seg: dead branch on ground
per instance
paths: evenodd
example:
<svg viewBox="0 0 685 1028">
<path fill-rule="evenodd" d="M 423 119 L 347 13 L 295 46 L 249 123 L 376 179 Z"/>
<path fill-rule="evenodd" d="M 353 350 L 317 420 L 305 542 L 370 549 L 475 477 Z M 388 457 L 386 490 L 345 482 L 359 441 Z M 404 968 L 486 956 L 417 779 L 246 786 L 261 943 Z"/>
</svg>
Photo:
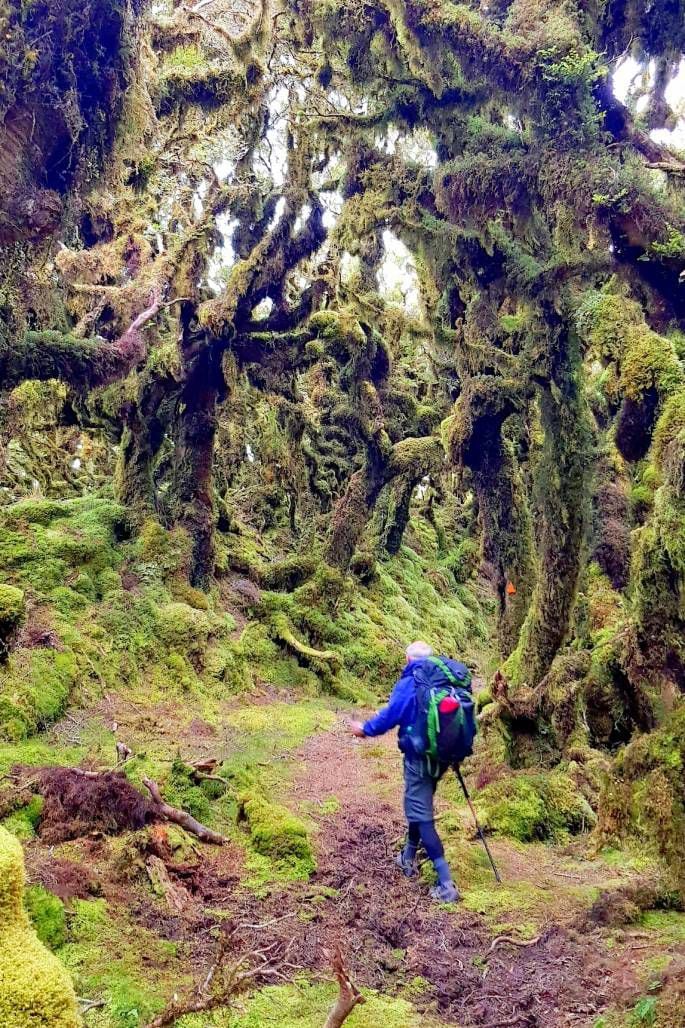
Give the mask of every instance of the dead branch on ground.
<svg viewBox="0 0 685 1028">
<path fill-rule="evenodd" d="M 521 940 L 508 935 L 503 935 L 495 938 L 486 952 L 486 956 L 493 952 L 499 945 L 507 944 L 519 947 L 532 947 L 541 941 L 542 936 L 541 934 L 529 940 Z"/>
<path fill-rule="evenodd" d="M 226 931 L 220 941 L 214 961 L 203 982 L 198 988 L 194 996 L 183 999 L 174 999 L 163 1011 L 147 1024 L 144 1028 L 170 1028 L 184 1016 L 195 1013 L 203 1013 L 229 1006 L 236 997 L 247 990 L 252 982 L 259 980 L 266 981 L 275 977 L 283 977 L 279 971 L 285 955 L 276 960 L 274 952 L 279 945 L 278 941 L 264 948 L 241 954 L 229 964 L 227 958 L 234 940 L 235 931 Z"/>
<path fill-rule="evenodd" d="M 166 803 L 162 797 L 158 784 L 150 779 L 142 778 L 143 783 L 150 793 L 158 815 L 164 819 L 174 822 L 204 841 L 219 845 L 223 845 L 226 841 L 225 837 L 204 826 L 188 813 Z"/>
<path fill-rule="evenodd" d="M 331 961 L 334 973 L 339 985 L 339 993 L 338 998 L 329 1012 L 324 1028 L 339 1028 L 357 1005 L 365 1003 L 365 999 L 353 984 L 344 963 L 340 948 L 336 947 L 335 951 L 331 952 L 324 949 L 325 954 Z"/>
</svg>

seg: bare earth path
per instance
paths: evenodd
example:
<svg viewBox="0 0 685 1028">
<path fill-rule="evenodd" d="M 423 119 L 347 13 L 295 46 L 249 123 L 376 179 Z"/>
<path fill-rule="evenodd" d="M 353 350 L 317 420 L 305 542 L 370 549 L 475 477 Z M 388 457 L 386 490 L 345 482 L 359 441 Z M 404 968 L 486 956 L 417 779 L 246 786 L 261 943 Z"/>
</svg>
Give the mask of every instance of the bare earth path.
<svg viewBox="0 0 685 1028">
<path fill-rule="evenodd" d="M 186 897 L 184 908 L 171 912 L 162 897 L 152 895 L 145 875 L 120 875 L 121 851 L 117 840 L 86 836 L 55 850 L 36 839 L 27 848 L 30 875 L 67 899 L 80 896 L 102 895 L 117 923 L 180 945 L 178 962 L 150 960 L 145 970 L 188 983 L 203 978 L 214 957 L 217 917 L 239 927 L 241 944 L 257 950 L 267 939 L 286 951 L 293 978 L 300 972 L 331 980 L 325 949 L 338 943 L 357 986 L 410 999 L 417 1011 L 417 1024 L 489 1028 L 591 1028 L 603 1010 L 625 1006 L 646 987 L 646 963 L 664 956 L 663 944 L 632 924 L 615 930 L 597 924 L 587 915 L 601 889 L 616 889 L 637 876 L 634 867 L 585 857 L 582 839 L 565 849 L 493 839 L 491 844 L 505 884 L 496 886 L 453 780 L 440 783 L 437 804 L 440 827 L 465 901 L 454 907 L 438 907 L 429 900 L 426 870 L 418 879 L 406 880 L 392 863 L 403 834 L 401 811 L 401 765 L 394 738 L 355 741 L 344 727 L 344 710 L 330 729 L 330 708 L 322 708 L 323 718 L 299 749 L 275 756 L 281 781 L 274 797 L 311 822 L 318 868 L 308 882 L 273 883 L 256 895 L 249 890 L 240 833 L 225 848 L 203 847 L 176 870 L 170 863 L 169 876 Z M 171 707 L 164 718 L 122 700 L 113 709 L 81 714 L 81 734 L 116 720 L 136 753 L 151 739 L 171 757 L 181 750 L 184 759 L 235 753 L 241 733 L 222 718 L 211 726 L 188 711 L 183 722 Z M 669 945 L 669 956 L 685 961 L 685 944 L 675 939 Z M 74 716 L 66 724 L 74 732 Z"/>
</svg>

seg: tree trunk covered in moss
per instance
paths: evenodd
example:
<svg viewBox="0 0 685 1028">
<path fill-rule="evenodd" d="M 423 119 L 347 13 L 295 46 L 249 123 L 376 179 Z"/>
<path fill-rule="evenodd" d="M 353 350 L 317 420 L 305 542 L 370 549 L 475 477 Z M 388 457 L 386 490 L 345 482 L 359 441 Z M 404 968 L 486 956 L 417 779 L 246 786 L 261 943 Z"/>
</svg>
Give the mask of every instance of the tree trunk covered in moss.
<svg viewBox="0 0 685 1028">
<path fill-rule="evenodd" d="M 509 443 L 502 436 L 502 427 L 498 420 L 485 421 L 479 421 L 479 428 L 471 448 L 470 468 L 479 505 L 483 558 L 494 568 L 499 608 L 498 632 L 501 650 L 505 656 L 514 649 L 528 609 L 535 582 L 536 570 L 533 554 L 532 528 L 528 503 Z"/>
<path fill-rule="evenodd" d="M 394 556 L 399 552 L 407 525 L 410 519 L 410 509 L 412 497 L 418 483 L 422 476 L 413 474 L 399 478 L 386 489 L 381 511 L 382 521 L 379 536 L 380 547 L 390 556 Z"/>
<path fill-rule="evenodd" d="M 369 521 L 374 505 L 383 485 L 383 462 L 377 452 L 375 462 L 356 471 L 351 477 L 343 496 L 336 506 L 332 516 L 331 533 L 326 556 L 327 562 L 338 568 L 347 569 L 354 554 L 355 549 Z"/>
<path fill-rule="evenodd" d="M 549 669 L 556 654 L 569 633 L 571 615 L 581 567 L 589 510 L 589 486 L 592 459 L 591 436 L 582 379 L 578 339 L 566 329 L 553 324 L 549 328 L 557 336 L 552 354 L 551 382 L 540 390 L 540 410 L 544 439 L 542 456 L 536 476 L 536 495 L 540 513 L 538 578 L 516 650 L 510 659 L 509 665 L 515 682 L 537 685 Z"/>
<path fill-rule="evenodd" d="M 177 416 L 177 434 L 174 459 L 173 503 L 180 524 L 188 531 L 192 544 L 191 585 L 208 589 L 214 573 L 214 543 L 215 521 L 213 467 L 214 445 L 217 427 L 217 402 L 219 397 L 218 372 L 212 355 L 210 351 L 198 357 L 181 396 Z"/>
</svg>

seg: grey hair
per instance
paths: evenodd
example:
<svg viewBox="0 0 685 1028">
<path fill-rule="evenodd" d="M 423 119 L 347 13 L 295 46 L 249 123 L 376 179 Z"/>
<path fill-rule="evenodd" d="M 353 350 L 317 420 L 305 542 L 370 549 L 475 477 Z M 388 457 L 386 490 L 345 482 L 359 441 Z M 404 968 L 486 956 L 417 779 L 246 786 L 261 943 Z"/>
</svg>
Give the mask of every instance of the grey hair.
<svg viewBox="0 0 685 1028">
<path fill-rule="evenodd" d="M 423 641 L 414 641 L 406 648 L 406 656 L 408 661 L 411 661 L 425 659 L 433 654 L 433 648 Z"/>
</svg>

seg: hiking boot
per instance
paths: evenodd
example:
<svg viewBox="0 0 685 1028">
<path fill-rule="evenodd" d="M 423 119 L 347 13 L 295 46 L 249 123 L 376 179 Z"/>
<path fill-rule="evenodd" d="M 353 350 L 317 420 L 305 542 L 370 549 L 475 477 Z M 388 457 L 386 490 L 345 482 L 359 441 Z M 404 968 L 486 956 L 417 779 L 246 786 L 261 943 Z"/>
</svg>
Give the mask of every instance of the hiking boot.
<svg viewBox="0 0 685 1028">
<path fill-rule="evenodd" d="M 430 896 L 437 902 L 444 903 L 450 903 L 457 902 L 461 899 L 460 894 L 454 882 L 450 881 L 443 884 L 439 884 L 430 889 Z"/>
<path fill-rule="evenodd" d="M 417 869 L 415 860 L 410 860 L 406 858 L 403 849 L 395 856 L 395 862 L 406 877 L 414 877 L 417 873 Z"/>
</svg>

